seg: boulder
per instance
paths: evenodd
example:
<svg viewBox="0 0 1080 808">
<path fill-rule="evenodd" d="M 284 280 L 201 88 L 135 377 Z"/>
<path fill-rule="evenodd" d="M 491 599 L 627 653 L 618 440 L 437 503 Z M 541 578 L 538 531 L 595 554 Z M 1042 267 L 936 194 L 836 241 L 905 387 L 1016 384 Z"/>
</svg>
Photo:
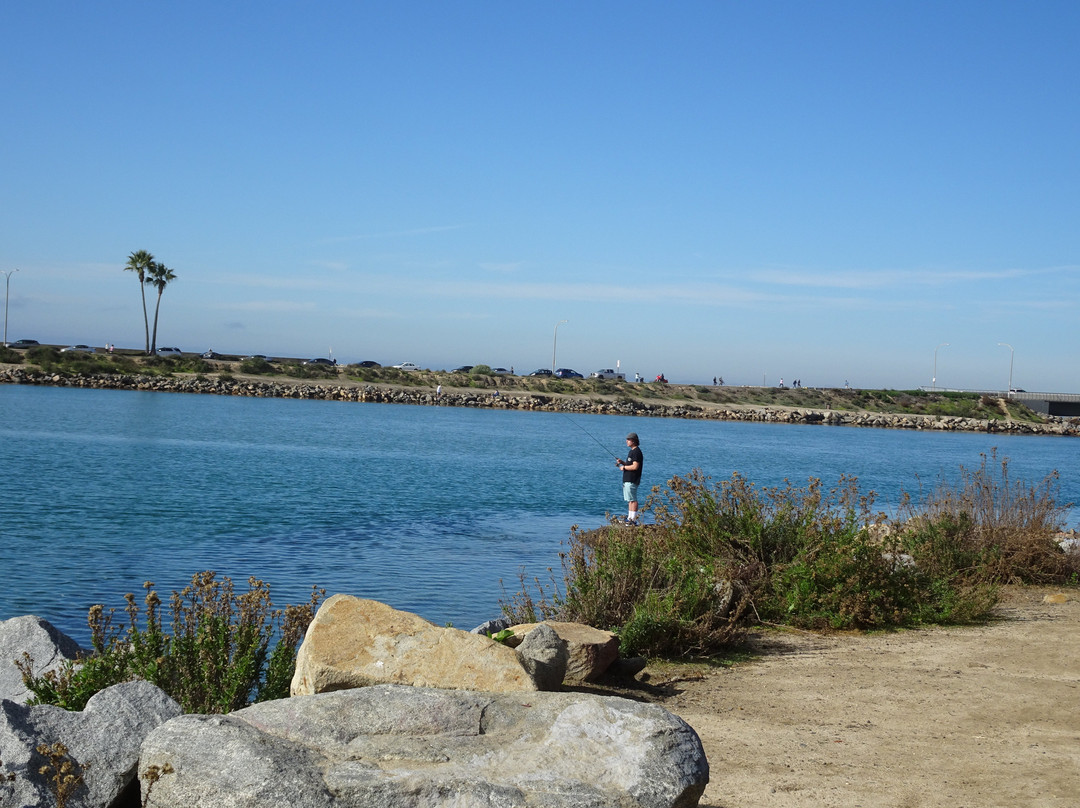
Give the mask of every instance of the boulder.
<svg viewBox="0 0 1080 808">
<path fill-rule="evenodd" d="M 496 692 L 535 691 L 540 688 L 512 649 L 487 637 L 452 628 L 438 627 L 416 615 L 395 609 L 379 602 L 336 593 L 322 604 L 310 625 L 297 655 L 296 669 L 291 685 L 292 695 L 304 695 L 387 683 Z"/>
<path fill-rule="evenodd" d="M 696 805 L 708 780 L 708 765 L 698 735 L 684 721 L 659 707 L 619 698 L 575 693 L 507 694 L 382 685 L 261 703 L 224 716 L 185 715 L 161 725 L 148 736 L 141 749 L 140 770 L 146 804 L 155 808 L 280 808 L 395 808 L 406 805 L 428 808 L 476 806 L 573 808 L 689 808 Z M 173 769 L 148 789 L 144 776 L 149 766 Z"/>
<path fill-rule="evenodd" d="M 517 655 L 523 666 L 537 685 L 540 690 L 557 690 L 563 682 L 567 668 L 569 658 L 567 645 L 550 626 L 540 625 L 528 634 L 516 649 Z"/>
<path fill-rule="evenodd" d="M 500 617 L 486 621 L 472 629 L 471 633 L 489 636 L 508 628 L 513 624 L 509 617 Z"/>
<path fill-rule="evenodd" d="M 35 616 L 21 616 L 0 621 L 0 698 L 23 704 L 33 695 L 23 684 L 22 675 L 14 663 L 22 658 L 25 651 L 33 660 L 35 674 L 40 675 L 47 671 L 58 669 L 65 660 L 75 660 L 82 651 L 76 642 L 43 619 Z"/>
<path fill-rule="evenodd" d="M 515 634 L 506 643 L 513 644 L 521 641 L 538 626 L 545 625 L 554 630 L 567 644 L 569 656 L 565 678 L 567 683 L 593 682 L 601 678 L 619 654 L 619 641 L 617 635 L 611 632 L 598 629 L 579 623 L 555 621 L 546 621 L 542 623 L 520 624 L 509 628 Z"/>
<path fill-rule="evenodd" d="M 140 745 L 153 728 L 182 714 L 179 705 L 153 684 L 139 681 L 118 684 L 93 695 L 82 712 L 70 712 L 52 705 L 26 706 L 5 700 L 0 702 L 0 759 L 5 773 L 15 773 L 15 780 L 0 786 L 0 807 L 56 806 L 54 793 L 40 770 L 49 761 L 36 750 L 39 745 L 63 744 L 67 749 L 66 759 L 72 762 L 73 774 L 84 779 L 67 803 L 71 807 L 111 805 L 135 777 Z"/>
</svg>

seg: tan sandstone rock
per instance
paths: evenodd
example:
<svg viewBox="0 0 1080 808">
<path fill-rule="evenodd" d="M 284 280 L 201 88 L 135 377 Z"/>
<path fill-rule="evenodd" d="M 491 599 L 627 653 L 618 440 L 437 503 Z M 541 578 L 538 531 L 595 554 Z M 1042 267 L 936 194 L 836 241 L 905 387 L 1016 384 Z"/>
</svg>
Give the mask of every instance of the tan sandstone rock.
<svg viewBox="0 0 1080 808">
<path fill-rule="evenodd" d="M 290 694 L 297 696 L 381 684 L 402 684 L 428 687 L 496 692 L 534 691 L 539 690 L 513 650 L 486 637 L 451 628 L 438 627 L 414 614 L 397 610 L 383 603 L 335 593 L 321 605 L 307 632 L 298 654 Z"/>
<path fill-rule="evenodd" d="M 589 682 L 598 680 L 619 655 L 619 639 L 614 633 L 578 623 L 554 621 L 547 621 L 543 623 L 521 624 L 510 627 L 515 635 L 506 643 L 515 645 L 521 641 L 528 632 L 540 625 L 548 625 L 567 643 L 569 657 L 564 682 Z"/>
</svg>

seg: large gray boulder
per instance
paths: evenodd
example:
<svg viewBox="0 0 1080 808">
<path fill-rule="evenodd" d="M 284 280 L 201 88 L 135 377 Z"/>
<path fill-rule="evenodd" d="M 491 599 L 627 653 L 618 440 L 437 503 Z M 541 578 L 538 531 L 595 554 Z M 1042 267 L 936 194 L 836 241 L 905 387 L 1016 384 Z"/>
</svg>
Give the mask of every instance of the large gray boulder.
<svg viewBox="0 0 1080 808">
<path fill-rule="evenodd" d="M 92 696 L 82 712 L 70 712 L 52 705 L 28 706 L 5 700 L 0 702 L 0 756 L 4 771 L 16 774 L 15 780 L 0 788 L 0 808 L 30 808 L 56 805 L 54 793 L 38 770 L 48 761 L 37 751 L 37 746 L 61 743 L 68 749 L 68 758 L 76 764 L 74 774 L 83 776 L 83 783 L 66 803 L 71 808 L 110 806 L 135 776 L 140 744 L 153 728 L 183 713 L 178 704 L 153 684 L 139 681 L 112 686 Z"/>
<path fill-rule="evenodd" d="M 24 651 L 32 657 L 35 675 L 60 668 L 65 660 L 74 660 L 79 656 L 81 649 L 75 641 L 58 630 L 47 621 L 37 616 L 22 616 L 0 621 L 0 698 L 25 704 L 33 694 L 23 685 L 22 674 L 15 665 L 15 661 L 23 658 Z"/>
<path fill-rule="evenodd" d="M 407 684 L 419 686 L 500 692 L 535 691 L 539 686 L 513 650 L 484 636 L 452 628 L 438 627 L 412 613 L 397 610 L 383 603 L 336 593 L 323 603 L 309 626 L 298 654 L 291 690 L 292 695 L 304 695 L 381 684 Z"/>
<path fill-rule="evenodd" d="M 452 807 L 481 806 L 505 808 L 688 808 L 696 805 L 708 780 L 708 765 L 699 738 L 690 725 L 659 707 L 618 698 L 575 693 L 486 693 L 389 685 L 381 685 L 257 704 L 224 716 L 184 715 L 158 727 L 144 740 L 139 761 L 144 796 L 154 808 L 345 808 Z M 144 776 L 149 767 L 174 769 L 148 789 Z"/>
</svg>

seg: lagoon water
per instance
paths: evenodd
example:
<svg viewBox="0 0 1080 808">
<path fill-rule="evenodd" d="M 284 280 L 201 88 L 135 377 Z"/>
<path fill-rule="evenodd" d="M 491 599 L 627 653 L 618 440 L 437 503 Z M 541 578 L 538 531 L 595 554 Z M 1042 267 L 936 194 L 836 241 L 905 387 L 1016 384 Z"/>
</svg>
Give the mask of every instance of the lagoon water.
<svg viewBox="0 0 1080 808">
<path fill-rule="evenodd" d="M 1061 473 L 1059 502 L 1080 502 L 1075 463 L 1080 444 L 1064 438 L 697 421 L 453 408 L 0 385 L 0 619 L 37 613 L 85 644 L 89 637 L 84 618 L 90 604 L 123 607 L 123 595 L 152 579 L 164 599 L 202 569 L 230 576 L 241 587 L 250 575 L 268 581 L 276 605 L 306 601 L 313 586 L 381 600 L 439 623 L 468 628 L 498 614 L 502 590 L 515 591 L 520 571 L 547 581 L 572 525 L 595 526 L 624 509 L 613 454 L 625 454 L 625 433 L 638 431 L 645 456 L 644 488 L 699 468 L 716 480 L 738 471 L 759 487 L 819 477 L 828 489 L 843 474 L 855 476 L 886 511 L 908 492 L 979 465 L 984 452 L 1010 458 L 1010 476 L 1036 483 L 1055 470 Z"/>
</svg>

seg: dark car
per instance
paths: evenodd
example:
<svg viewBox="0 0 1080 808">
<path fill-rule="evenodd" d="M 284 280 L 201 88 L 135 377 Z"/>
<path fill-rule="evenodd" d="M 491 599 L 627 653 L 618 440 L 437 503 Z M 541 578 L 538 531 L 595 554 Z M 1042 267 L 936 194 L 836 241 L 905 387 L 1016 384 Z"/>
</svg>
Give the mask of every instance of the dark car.
<svg viewBox="0 0 1080 808">
<path fill-rule="evenodd" d="M 38 347 L 40 343 L 36 340 L 28 339 L 21 339 L 9 344 L 9 347 L 26 349 Z"/>
<path fill-rule="evenodd" d="M 580 379 L 584 378 L 583 375 L 571 369 L 565 368 L 559 368 L 554 373 L 555 377 L 567 379 Z"/>
<path fill-rule="evenodd" d="M 549 377 L 553 375 L 553 372 L 549 369 L 545 368 L 541 368 L 529 374 L 531 376 L 538 377 L 542 376 L 545 377 Z"/>
<path fill-rule="evenodd" d="M 474 366 L 462 366 L 455 368 L 449 372 L 456 373 L 468 373 L 472 370 Z"/>
<path fill-rule="evenodd" d="M 311 365 L 332 366 L 336 366 L 336 361 L 326 358 L 313 358 L 302 363 L 305 365 Z"/>
<path fill-rule="evenodd" d="M 212 350 L 208 350 L 201 355 L 203 359 L 221 359 L 222 355 Z"/>
<path fill-rule="evenodd" d="M 368 360 L 357 363 L 357 366 L 363 368 L 379 368 L 381 367 L 380 363 L 374 361 Z"/>
</svg>

